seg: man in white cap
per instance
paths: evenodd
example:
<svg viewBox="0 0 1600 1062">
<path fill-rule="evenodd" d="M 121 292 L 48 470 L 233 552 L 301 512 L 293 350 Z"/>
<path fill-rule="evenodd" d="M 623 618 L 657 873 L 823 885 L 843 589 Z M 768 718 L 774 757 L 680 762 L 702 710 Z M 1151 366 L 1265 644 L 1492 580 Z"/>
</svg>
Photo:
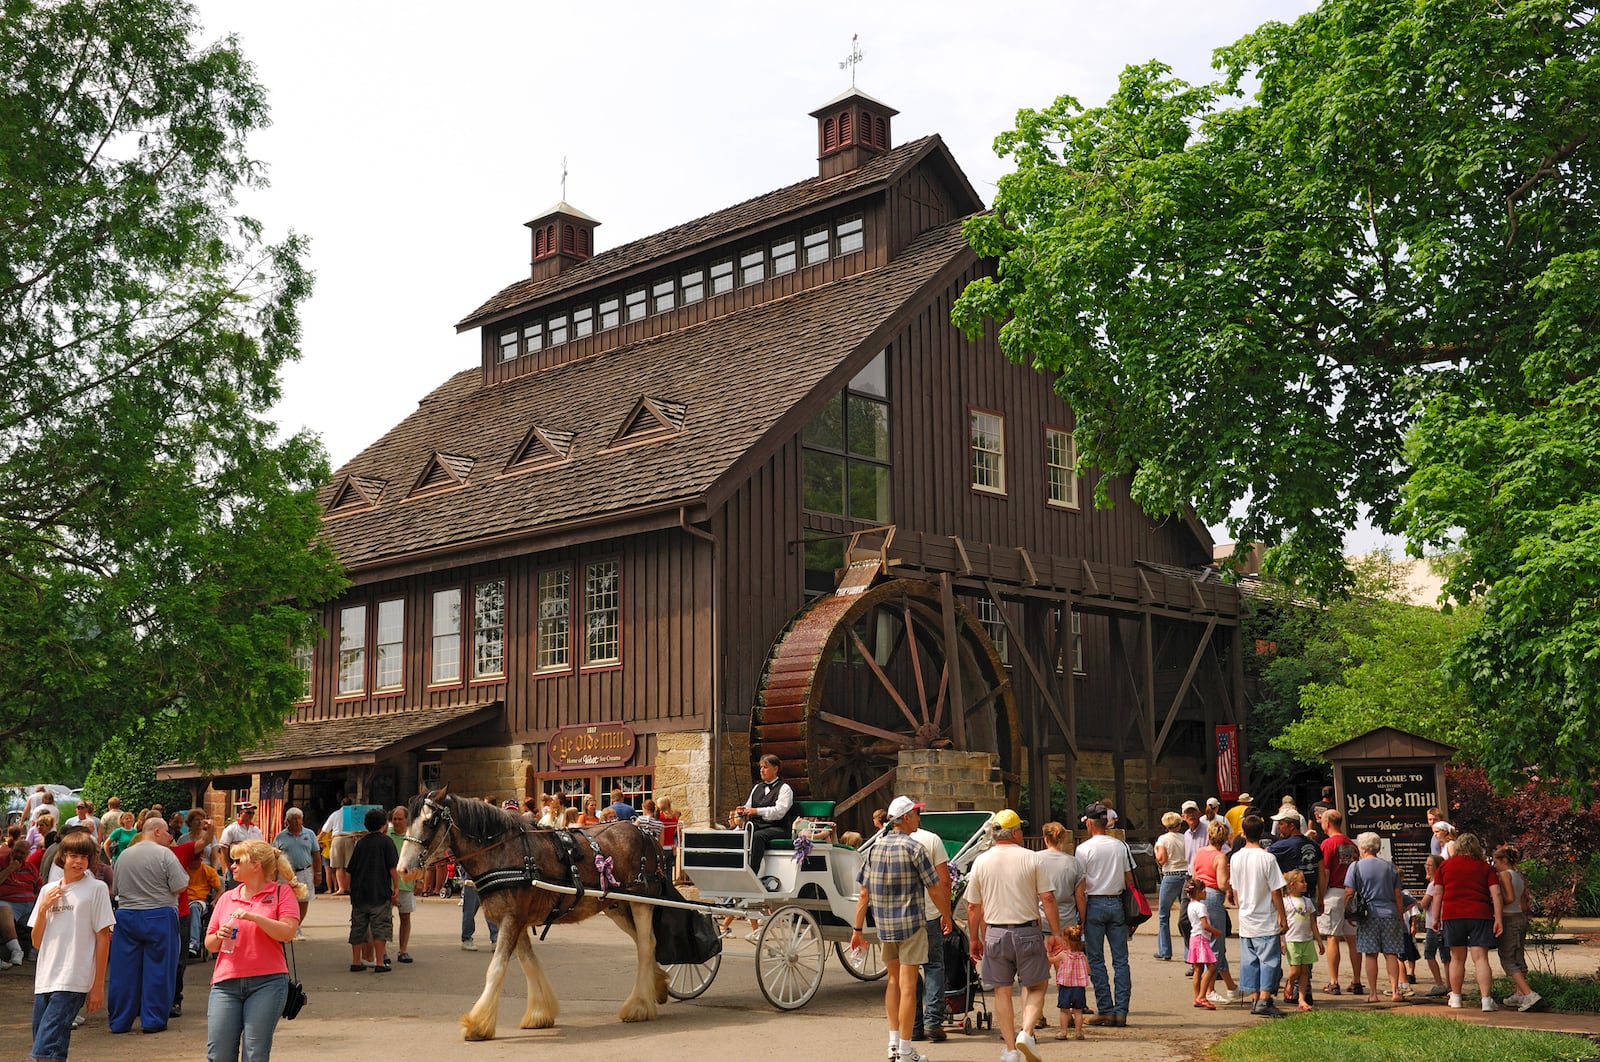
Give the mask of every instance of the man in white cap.
<svg viewBox="0 0 1600 1062">
<path fill-rule="evenodd" d="M 931 895 L 939 910 L 942 925 L 947 931 L 952 925 L 948 889 L 937 889 L 940 880 L 924 847 L 910 835 L 915 827 L 907 819 L 923 806 L 902 795 L 891 803 L 886 817 L 892 828 L 877 837 L 865 853 L 856 880 L 861 887 L 850 942 L 851 949 L 863 948 L 867 943 L 863 934 L 869 907 L 873 916 L 887 973 L 885 1008 L 889 1032 L 889 1058 L 894 1062 L 928 1062 L 916 1052 L 911 1039 L 917 1008 L 917 973 L 928 954 L 929 943 L 923 906 L 924 894 Z"/>
<path fill-rule="evenodd" d="M 944 994 L 946 983 L 943 962 L 945 923 L 938 911 L 949 908 L 953 883 L 950 874 L 948 856 L 943 839 L 932 831 L 921 827 L 921 804 L 916 804 L 899 817 L 904 827 L 929 855 L 939 881 L 936 886 L 927 890 L 924 899 L 924 912 L 927 918 L 928 955 L 922 967 L 922 1004 L 913 1025 L 912 1040 L 919 1041 L 943 1042 L 948 1038 L 942 1026 L 946 1011 Z M 942 891 L 944 900 L 942 906 L 935 891 Z"/>
<path fill-rule="evenodd" d="M 967 893 L 971 957 L 981 964 L 981 979 L 995 991 L 995 1015 L 1007 1048 L 1002 1051 L 1001 1062 L 1040 1062 L 1033 1032 L 1044 1009 L 1045 985 L 1052 971 L 1050 960 L 1051 942 L 1060 942 L 1059 910 L 1048 873 L 1021 843 L 1022 822 L 1014 810 L 1004 808 L 989 821 L 994 845 L 976 859 L 967 878 Z M 1013 1001 L 1013 983 L 1023 985 L 1023 1009 L 1019 1023 Z M 1051 928 L 1048 942 L 1039 926 L 1040 905 Z"/>
<path fill-rule="evenodd" d="M 237 819 L 224 828 L 218 840 L 217 850 L 225 864 L 225 888 L 233 888 L 237 883 L 232 874 L 232 865 L 229 861 L 229 854 L 234 845 L 251 840 L 265 841 L 263 833 L 255 821 L 256 808 L 253 803 L 247 801 L 236 804 Z"/>
<path fill-rule="evenodd" d="M 1083 821 L 1090 835 L 1075 851 L 1085 870 L 1084 886 L 1086 897 L 1084 939 L 1098 1014 L 1087 1021 L 1090 1025 L 1120 1027 L 1126 1026 L 1131 992 L 1131 973 L 1128 956 L 1128 930 L 1121 894 L 1136 888 L 1133 876 L 1134 864 L 1129 846 L 1108 835 L 1107 809 L 1098 802 L 1088 805 Z M 1111 969 L 1108 977 L 1104 948 L 1108 942 L 1111 950 Z"/>
</svg>

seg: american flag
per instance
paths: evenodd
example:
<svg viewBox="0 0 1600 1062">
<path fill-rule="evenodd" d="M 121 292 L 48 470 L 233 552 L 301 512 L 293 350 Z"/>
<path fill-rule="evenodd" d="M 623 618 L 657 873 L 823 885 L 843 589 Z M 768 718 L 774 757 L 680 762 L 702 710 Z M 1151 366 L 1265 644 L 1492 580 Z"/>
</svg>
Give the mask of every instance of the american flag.
<svg viewBox="0 0 1600 1062">
<path fill-rule="evenodd" d="M 1240 784 L 1237 725 L 1228 724 L 1216 726 L 1216 779 L 1220 797 L 1225 800 L 1233 800 L 1240 791 Z"/>
</svg>

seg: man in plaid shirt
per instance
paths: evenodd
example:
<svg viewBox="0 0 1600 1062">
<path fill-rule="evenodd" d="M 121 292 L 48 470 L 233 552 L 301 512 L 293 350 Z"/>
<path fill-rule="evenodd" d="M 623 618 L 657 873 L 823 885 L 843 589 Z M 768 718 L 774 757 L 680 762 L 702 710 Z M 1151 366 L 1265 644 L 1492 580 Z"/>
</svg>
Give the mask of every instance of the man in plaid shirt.
<svg viewBox="0 0 1600 1062">
<path fill-rule="evenodd" d="M 863 929 L 870 904 L 887 972 L 885 1007 L 889 1030 L 889 1062 L 928 1062 L 912 1045 L 912 1031 L 917 1009 L 917 985 L 919 969 L 928 957 L 929 944 L 923 900 L 925 890 L 931 890 L 946 933 L 952 925 L 947 891 L 934 889 L 940 880 L 924 847 L 912 837 L 907 816 L 923 806 L 902 795 L 890 804 L 886 818 L 891 827 L 874 840 L 857 875 L 860 890 L 851 940 L 852 950 L 866 946 Z"/>
</svg>

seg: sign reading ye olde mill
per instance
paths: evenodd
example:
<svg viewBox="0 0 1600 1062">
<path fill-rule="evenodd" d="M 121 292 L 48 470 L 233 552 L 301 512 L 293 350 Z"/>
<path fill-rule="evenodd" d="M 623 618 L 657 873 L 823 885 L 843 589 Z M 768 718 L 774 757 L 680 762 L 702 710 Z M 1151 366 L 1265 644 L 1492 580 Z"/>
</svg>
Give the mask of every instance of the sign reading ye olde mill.
<svg viewBox="0 0 1600 1062">
<path fill-rule="evenodd" d="M 558 770 L 581 770 L 621 766 L 630 762 L 635 750 L 635 734 L 631 728 L 623 724 L 599 724 L 595 725 L 560 728 L 549 738 L 548 749 L 554 765 Z"/>
<path fill-rule="evenodd" d="M 1446 807 L 1443 766 L 1454 748 L 1386 726 L 1367 733 L 1323 752 L 1333 762 L 1336 800 L 1345 818 L 1345 833 L 1353 838 L 1364 832 L 1375 832 L 1388 841 L 1393 862 L 1401 872 L 1403 886 L 1421 888 L 1425 881 L 1425 861 L 1430 851 L 1431 833 L 1426 813 L 1430 807 Z"/>
</svg>

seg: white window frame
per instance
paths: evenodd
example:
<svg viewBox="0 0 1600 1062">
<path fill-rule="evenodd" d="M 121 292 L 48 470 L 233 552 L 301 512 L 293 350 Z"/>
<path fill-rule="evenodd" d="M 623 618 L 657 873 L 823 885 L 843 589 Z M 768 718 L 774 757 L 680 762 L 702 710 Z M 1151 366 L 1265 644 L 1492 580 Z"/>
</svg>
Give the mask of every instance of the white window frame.
<svg viewBox="0 0 1600 1062">
<path fill-rule="evenodd" d="M 582 667 L 610 667 L 620 664 L 621 618 L 622 609 L 620 559 L 614 557 L 586 562 L 584 566 L 583 652 Z M 611 572 L 610 590 L 597 588 L 595 573 L 607 567 Z M 595 628 L 596 617 L 601 627 Z"/>
<path fill-rule="evenodd" d="M 1075 448 L 1075 441 L 1071 433 L 1063 429 L 1047 426 L 1045 430 L 1045 457 L 1047 496 L 1047 504 L 1056 507 L 1076 510 L 1080 508 Z"/>
<path fill-rule="evenodd" d="M 375 632 L 374 691 L 381 694 L 404 691 L 405 662 L 405 600 L 401 597 L 381 599 L 377 604 Z M 389 612 L 390 630 L 385 630 L 386 612 Z M 398 609 L 398 621 L 393 615 L 393 609 Z M 389 640 L 385 640 L 386 634 L 394 636 Z M 392 681 L 385 681 L 386 676 L 392 677 Z"/>
<path fill-rule="evenodd" d="M 570 567 L 540 569 L 536 577 L 535 649 L 534 660 L 536 673 L 558 673 L 571 671 L 572 571 Z M 561 593 L 558 599 L 554 594 L 557 577 Z"/>
<path fill-rule="evenodd" d="M 978 407 L 969 407 L 969 481 L 972 490 L 1004 496 L 1006 489 L 1004 414 Z"/>
<path fill-rule="evenodd" d="M 430 596 L 430 686 L 458 685 L 462 677 L 462 645 L 464 622 L 464 595 L 460 586 L 435 589 Z M 446 606 L 445 619 L 451 620 L 448 604 L 450 595 L 454 595 L 453 629 L 440 630 L 440 605 Z M 441 671 L 441 661 L 445 662 L 444 666 L 450 670 Z"/>
<path fill-rule="evenodd" d="M 338 697 L 364 697 L 366 690 L 367 613 L 367 607 L 364 603 L 341 607 L 339 615 L 339 646 Z"/>
<path fill-rule="evenodd" d="M 1009 645 L 1008 632 L 998 604 L 989 597 L 978 597 L 973 614 L 984 628 L 995 648 L 1002 663 L 1009 665 Z"/>
<path fill-rule="evenodd" d="M 507 630 L 506 595 L 506 580 L 502 578 L 491 578 L 474 582 L 472 596 L 473 606 L 471 623 L 472 655 L 472 680 L 477 681 L 490 681 L 504 678 L 506 670 Z M 498 592 L 498 623 L 485 623 L 483 609 L 486 598 Z M 487 664 L 490 659 L 497 659 L 499 665 L 491 669 Z"/>
</svg>

